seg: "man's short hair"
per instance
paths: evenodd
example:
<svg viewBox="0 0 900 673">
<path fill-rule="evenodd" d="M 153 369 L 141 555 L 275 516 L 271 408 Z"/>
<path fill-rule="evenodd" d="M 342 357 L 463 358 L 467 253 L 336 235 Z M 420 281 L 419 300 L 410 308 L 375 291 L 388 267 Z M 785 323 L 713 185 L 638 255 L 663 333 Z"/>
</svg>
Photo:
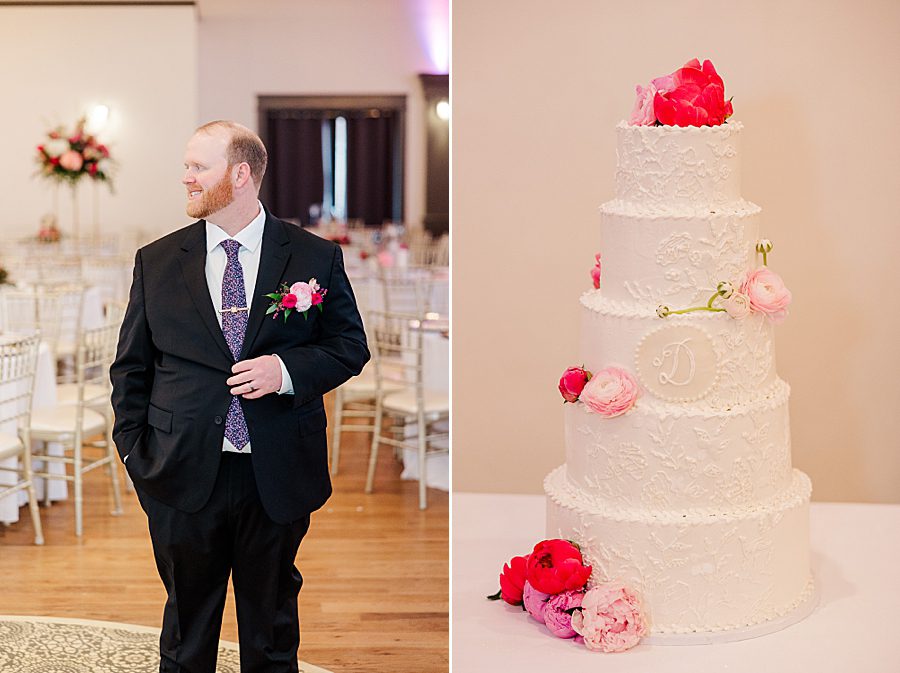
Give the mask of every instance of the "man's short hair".
<svg viewBox="0 0 900 673">
<path fill-rule="evenodd" d="M 202 125 L 195 132 L 208 132 L 218 129 L 224 129 L 230 132 L 231 137 L 226 150 L 226 157 L 229 167 L 245 162 L 248 164 L 256 187 L 259 188 L 265 173 L 267 165 L 267 150 L 258 135 L 248 128 L 235 122 L 224 120 L 215 120 Z"/>
</svg>

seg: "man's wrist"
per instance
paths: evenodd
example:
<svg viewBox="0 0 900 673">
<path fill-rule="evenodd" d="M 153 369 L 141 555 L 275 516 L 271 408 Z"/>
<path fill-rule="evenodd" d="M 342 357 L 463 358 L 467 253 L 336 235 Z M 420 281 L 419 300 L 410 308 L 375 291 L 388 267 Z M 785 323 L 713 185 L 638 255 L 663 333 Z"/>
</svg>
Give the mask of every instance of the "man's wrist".
<svg viewBox="0 0 900 673">
<path fill-rule="evenodd" d="M 276 391 L 278 395 L 290 394 L 294 394 L 293 384 L 289 373 L 282 359 L 277 354 L 273 354 L 273 357 L 275 357 L 280 365 L 282 377 L 281 387 Z"/>
</svg>

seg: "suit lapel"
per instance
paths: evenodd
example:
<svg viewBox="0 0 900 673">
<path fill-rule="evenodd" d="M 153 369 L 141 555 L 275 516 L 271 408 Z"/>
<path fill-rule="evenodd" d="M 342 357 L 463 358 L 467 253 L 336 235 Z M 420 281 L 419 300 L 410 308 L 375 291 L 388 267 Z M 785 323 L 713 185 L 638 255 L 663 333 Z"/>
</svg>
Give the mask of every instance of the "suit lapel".
<svg viewBox="0 0 900 673">
<path fill-rule="evenodd" d="M 246 358 L 257 336 L 271 301 L 263 295 L 276 292 L 290 256 L 289 239 L 283 224 L 266 211 L 266 218 L 256 284 L 251 302 L 251 310 L 240 356 L 241 361 Z"/>
<path fill-rule="evenodd" d="M 234 361 L 233 357 L 215 314 L 215 309 L 210 296 L 205 271 L 206 256 L 205 235 L 205 222 L 200 221 L 190 228 L 182 243 L 180 261 L 185 284 L 189 294 L 204 324 L 210 333 L 212 338 L 227 357 L 230 362 Z"/>
</svg>

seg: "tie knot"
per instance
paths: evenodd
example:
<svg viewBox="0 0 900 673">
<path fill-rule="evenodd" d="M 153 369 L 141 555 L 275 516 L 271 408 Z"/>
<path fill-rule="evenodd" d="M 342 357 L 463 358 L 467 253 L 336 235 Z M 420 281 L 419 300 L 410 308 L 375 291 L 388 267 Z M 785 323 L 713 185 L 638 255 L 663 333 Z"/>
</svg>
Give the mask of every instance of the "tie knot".
<svg viewBox="0 0 900 673">
<path fill-rule="evenodd" d="M 236 259 L 237 254 L 241 245 L 237 240 L 231 239 L 227 239 L 220 242 L 225 251 L 229 259 Z"/>
</svg>

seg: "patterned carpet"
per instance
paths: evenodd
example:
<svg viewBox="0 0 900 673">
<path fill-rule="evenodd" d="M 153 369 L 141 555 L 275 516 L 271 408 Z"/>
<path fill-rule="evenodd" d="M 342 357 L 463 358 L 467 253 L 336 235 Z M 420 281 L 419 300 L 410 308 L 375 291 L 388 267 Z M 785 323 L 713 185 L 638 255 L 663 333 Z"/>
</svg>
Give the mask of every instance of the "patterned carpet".
<svg viewBox="0 0 900 673">
<path fill-rule="evenodd" d="M 113 622 L 37 617 L 0 615 L 0 673 L 157 673 L 159 665 L 158 650 L 159 630 L 154 628 Z M 220 641 L 217 668 L 217 673 L 240 673 L 238 650 L 236 643 Z M 301 662 L 300 673 L 330 673 L 324 669 Z"/>
</svg>

